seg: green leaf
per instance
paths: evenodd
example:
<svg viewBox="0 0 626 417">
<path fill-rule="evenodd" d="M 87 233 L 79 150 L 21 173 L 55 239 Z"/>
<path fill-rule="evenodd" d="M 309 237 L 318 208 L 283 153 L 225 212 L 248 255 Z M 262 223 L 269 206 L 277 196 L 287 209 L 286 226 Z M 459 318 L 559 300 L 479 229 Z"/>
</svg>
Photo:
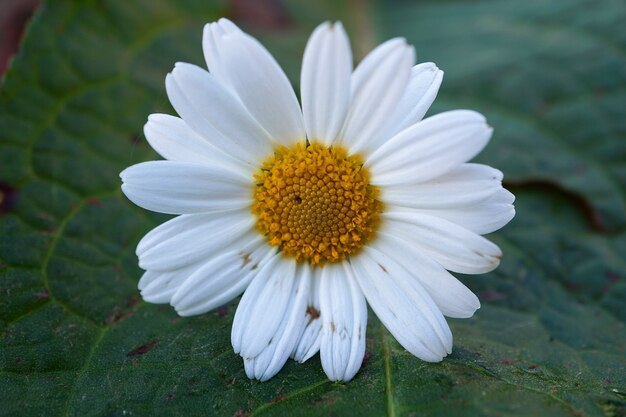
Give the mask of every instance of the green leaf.
<svg viewBox="0 0 626 417">
<path fill-rule="evenodd" d="M 457 2 L 288 2 L 271 4 L 280 24 L 260 27 L 234 6 L 218 1 L 85 1 L 48 1 L 38 12 L 0 90 L 0 384 L 1 416 L 199 415 L 246 416 L 388 415 L 393 416 L 626 416 L 626 259 L 626 213 L 626 36 L 620 25 L 626 20 L 626 7 L 619 1 L 554 0 Z M 370 313 L 366 360 L 360 373 L 348 385 L 328 382 L 316 357 L 301 366 L 289 361 L 284 370 L 267 383 L 249 381 L 230 345 L 230 329 L 236 303 L 195 318 L 179 318 L 170 307 L 142 303 L 135 287 L 140 274 L 133 248 L 144 233 L 167 218 L 136 208 L 120 194 L 118 172 L 136 162 L 157 158 L 140 133 L 148 113 L 171 112 L 162 81 L 177 60 L 202 64 L 201 35 L 203 23 L 231 13 L 268 45 L 297 85 L 300 57 L 308 34 L 317 22 L 333 17 L 345 20 L 358 52 L 390 36 L 401 35 L 417 46 L 419 61 L 432 60 L 447 72 L 435 111 L 466 106 L 486 113 L 497 133 L 479 160 L 502 169 L 517 197 L 515 221 L 491 237 L 506 254 L 499 270 L 483 276 L 461 277 L 480 297 L 484 306 L 470 320 L 450 320 L 456 343 L 452 355 L 437 365 L 423 362 L 406 353 Z"/>
</svg>

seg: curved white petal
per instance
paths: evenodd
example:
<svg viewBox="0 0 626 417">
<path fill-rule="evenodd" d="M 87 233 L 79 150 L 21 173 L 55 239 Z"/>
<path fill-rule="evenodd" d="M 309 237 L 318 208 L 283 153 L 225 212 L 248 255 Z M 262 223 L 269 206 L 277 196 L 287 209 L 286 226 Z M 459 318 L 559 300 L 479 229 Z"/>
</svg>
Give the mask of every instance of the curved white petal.
<svg viewBox="0 0 626 417">
<path fill-rule="evenodd" d="M 515 215 L 515 209 L 513 205 L 514 195 L 505 189 L 501 187 L 496 193 L 484 200 L 474 205 L 453 207 L 444 209 L 422 210 L 416 210 L 419 212 L 425 214 L 442 218 L 457 224 L 477 234 L 485 234 L 493 232 L 505 226 Z"/>
<path fill-rule="evenodd" d="M 408 45 L 404 39 L 396 38 L 383 43 L 366 56 L 354 71 L 351 79 L 352 101 L 339 141 L 352 153 L 368 152 L 372 150 L 373 141 L 385 126 L 386 122 L 393 113 L 398 102 L 404 93 L 409 80 L 410 72 L 415 60 L 415 52 L 412 46 Z"/>
<path fill-rule="evenodd" d="M 150 161 L 131 166 L 123 171 L 120 175 L 123 182 L 122 190 L 129 199 L 139 206 L 152 211 L 170 214 L 189 214 L 213 211 L 240 209 L 251 206 L 252 200 L 252 195 L 251 191 L 252 179 L 241 172 L 229 171 L 223 168 L 210 165 L 184 162 L 168 161 Z"/>
<path fill-rule="evenodd" d="M 467 207 L 481 202 L 495 194 L 502 189 L 502 173 L 498 170 L 485 165 L 477 164 L 463 164 L 440 176 L 424 182 L 381 187 L 381 200 L 388 204 L 421 209 L 441 209 Z"/>
<path fill-rule="evenodd" d="M 373 184 L 379 186 L 400 185 L 427 181 L 442 175 L 477 155 L 487 143 L 492 133 L 492 128 L 486 124 L 484 116 L 476 112 L 467 110 L 456 110 L 438 114 L 423 120 L 402 131 L 390 139 L 372 153 L 366 160 L 365 165 L 370 169 Z"/>
<path fill-rule="evenodd" d="M 235 27 L 233 23 L 225 19 L 221 19 L 216 23 L 210 24 L 204 33 L 204 44 L 205 56 L 210 71 L 216 75 L 240 100 L 250 113 L 277 143 L 288 146 L 305 139 L 305 134 L 300 107 L 294 91 L 286 75 L 272 56 L 258 41 Z"/>
<path fill-rule="evenodd" d="M 443 79 L 443 72 L 434 63 L 428 62 L 415 65 L 411 70 L 409 83 L 402 97 L 398 103 L 394 112 L 387 123 L 386 127 L 378 137 L 379 141 L 375 144 L 379 145 L 400 131 L 420 121 L 424 116 L 430 107 L 436 97 Z"/>
<path fill-rule="evenodd" d="M 452 334 L 442 314 L 427 292 L 417 280 L 413 279 L 405 269 L 387 255 L 370 247 L 364 247 L 361 253 L 352 260 L 352 268 L 360 286 L 368 302 L 378 317 L 385 326 L 404 348 L 414 355 L 426 361 L 435 362 L 439 361 L 452 350 Z"/>
<path fill-rule="evenodd" d="M 311 277 L 311 287 L 309 294 L 307 306 L 304 312 L 300 312 L 305 316 L 305 328 L 298 342 L 294 348 L 292 355 L 293 359 L 301 363 L 305 362 L 318 352 L 320 348 L 322 323 L 320 307 L 319 291 L 322 268 L 311 268 L 307 263 L 302 266 L 310 269 L 309 273 Z"/>
<path fill-rule="evenodd" d="M 416 211 L 403 211 L 397 210 L 393 207 L 390 207 L 382 214 L 383 218 L 382 231 L 406 241 L 411 245 L 417 248 L 433 259 L 446 269 L 456 272 L 468 274 L 476 274 L 488 272 L 498 267 L 502 254 L 498 246 L 481 236 L 445 219 L 420 213 Z"/>
<path fill-rule="evenodd" d="M 274 249 L 267 245 L 260 245 L 262 238 L 255 233 L 250 234 L 230 247 L 219 250 L 213 256 L 190 265 L 169 271 L 160 271 L 150 270 L 146 271 L 138 283 L 138 287 L 144 300 L 153 303 L 170 303 L 174 295 L 183 285 L 187 286 L 192 277 L 198 275 L 198 271 L 206 270 L 218 255 L 226 254 L 234 252 L 233 263 L 240 265 L 243 271 L 249 263 L 251 269 L 260 263 Z M 205 290 L 202 296 L 204 305 L 208 307 L 203 312 L 224 304 L 241 293 L 245 286 L 236 293 L 236 287 L 245 280 L 241 279 L 244 274 L 230 276 L 228 282 L 218 293 L 209 294 Z M 193 285 L 198 285 L 199 289 L 210 281 L 216 280 L 211 276 L 205 276 L 204 279 L 197 279 Z M 192 315 L 183 311 L 180 315 Z M 241 265 L 242 260 L 247 265 Z M 245 244 L 246 239 L 249 243 Z"/>
<path fill-rule="evenodd" d="M 310 291 L 311 282 L 310 269 L 307 265 L 299 265 L 295 277 L 296 282 L 289 297 L 289 304 L 286 311 L 276 332 L 260 354 L 254 357 L 244 357 L 244 367 L 249 378 L 265 381 L 271 378 L 282 368 L 294 349 L 306 325 L 305 317 L 302 313 L 306 306 Z"/>
<path fill-rule="evenodd" d="M 261 354 L 268 346 L 274 338 L 289 310 L 289 306 L 293 301 L 298 285 L 296 274 L 296 260 L 277 256 L 267 262 L 260 270 L 245 292 L 240 302 L 234 318 L 231 336 L 231 340 L 235 353 L 239 353 L 243 358 L 253 358 Z M 302 301 L 303 307 L 306 300 L 306 293 Z M 293 351 L 289 350 L 287 356 Z"/>
<path fill-rule="evenodd" d="M 350 381 L 361 367 L 365 351 L 367 316 L 367 309 L 365 299 L 349 267 L 341 263 L 336 265 L 325 265 L 322 271 L 320 287 L 320 303 L 323 322 L 320 352 L 322 366 L 329 379 L 335 381 Z"/>
<path fill-rule="evenodd" d="M 309 141 L 330 145 L 343 125 L 350 101 L 350 80 L 352 69 L 352 56 L 347 35 L 340 22 L 333 23 L 325 22 L 317 27 L 312 34 L 305 49 L 303 60 L 301 76 L 301 95 L 304 123 Z"/>
<path fill-rule="evenodd" d="M 375 242 L 374 246 L 383 253 L 392 258 L 411 274 L 392 278 L 395 279 L 417 279 L 426 290 L 437 306 L 445 316 L 456 318 L 470 318 L 481 305 L 476 295 L 435 261 L 422 253 L 419 249 L 396 237 L 385 233 L 379 233 Z"/>
<path fill-rule="evenodd" d="M 138 284 L 142 297 L 145 301 L 158 304 L 169 303 L 173 295 L 180 287 L 191 275 L 196 270 L 202 266 L 204 262 L 189 265 L 183 268 L 176 269 L 171 271 L 154 271 L 150 270 L 145 272 L 141 278 Z"/>
<path fill-rule="evenodd" d="M 192 129 L 205 138 L 214 146 L 222 150 L 231 156 L 255 166 L 273 152 L 272 141 L 266 132 L 232 93 L 216 80 L 211 74 L 199 67 L 185 63 L 177 63 L 174 69 L 166 78 L 166 88 L 170 101 L 175 109 L 182 118 Z"/>
<path fill-rule="evenodd" d="M 241 31 L 233 22 L 225 18 L 220 18 L 219 21 L 206 24 L 204 28 L 202 46 L 207 66 L 212 74 L 224 85 L 228 85 L 228 79 L 227 75 L 228 71 L 222 64 L 218 42 L 221 37 L 226 34 Z"/>
<path fill-rule="evenodd" d="M 144 126 L 144 134 L 151 147 L 165 159 L 175 161 L 208 164 L 230 170 L 252 173 L 254 168 L 229 155 L 213 145 L 193 130 L 179 117 L 163 114 L 152 114 L 148 117 L 148 121 Z"/>
<path fill-rule="evenodd" d="M 243 292 L 255 275 L 263 260 L 275 250 L 265 243 L 259 234 L 252 232 L 232 245 L 217 249 L 205 264 L 195 270 L 173 295 L 170 301 L 180 316 L 190 316 L 204 313 L 228 302 Z"/>
<path fill-rule="evenodd" d="M 252 230 L 255 220 L 253 215 L 247 210 L 238 210 L 236 211 L 181 215 L 160 225 L 148 233 L 139 243 L 136 250 L 140 267 L 146 270 L 164 271 L 178 269 L 197 262 L 209 256 L 218 249 L 240 239 L 248 232 Z"/>
</svg>

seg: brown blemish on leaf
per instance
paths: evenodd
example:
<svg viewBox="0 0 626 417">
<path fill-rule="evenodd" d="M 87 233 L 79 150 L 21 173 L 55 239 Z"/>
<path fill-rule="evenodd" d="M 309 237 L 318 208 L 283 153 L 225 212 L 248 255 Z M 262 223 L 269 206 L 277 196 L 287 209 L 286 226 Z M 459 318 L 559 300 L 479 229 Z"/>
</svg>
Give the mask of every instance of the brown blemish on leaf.
<svg viewBox="0 0 626 417">
<path fill-rule="evenodd" d="M 602 289 L 603 294 L 607 294 L 612 291 L 613 286 L 621 280 L 621 276 L 616 273 L 612 272 L 607 272 L 606 276 L 608 283 L 603 286 Z"/>
<path fill-rule="evenodd" d="M 49 297 L 49 290 L 46 288 L 34 294 L 34 297 L 38 300 L 45 299 Z"/>
<path fill-rule="evenodd" d="M 224 317 L 228 315 L 228 307 L 226 306 L 221 306 L 223 307 L 219 307 L 216 311 L 217 316 L 220 317 Z"/>
<path fill-rule="evenodd" d="M 134 313 L 136 308 L 140 301 L 136 294 L 130 297 L 126 307 L 122 310 L 119 306 L 115 306 L 104 321 L 108 324 L 114 324 L 126 318 L 131 317 Z"/>
<path fill-rule="evenodd" d="M 0 183 L 0 215 L 4 214 L 11 211 L 14 207 L 17 199 L 17 191 L 14 187 L 8 186 L 10 185 L 4 183 Z"/>
<path fill-rule="evenodd" d="M 290 19 L 287 10 L 281 1 L 277 0 L 231 0 L 230 3 L 232 12 L 231 17 L 235 21 L 245 26 L 263 29 L 280 29 L 288 27 L 290 23 Z"/>
<path fill-rule="evenodd" d="M 0 75 L 4 72 L 8 66 L 9 59 L 18 51 L 19 45 L 26 25 L 39 4 L 38 0 L 21 0 L 19 1 L 0 2 Z"/>
<path fill-rule="evenodd" d="M 86 200 L 86 202 L 87 204 L 93 206 L 102 206 L 102 200 L 99 198 L 95 197 L 91 197 Z"/>
<path fill-rule="evenodd" d="M 365 367 L 368 363 L 372 354 L 371 355 L 371 351 L 367 350 L 366 350 L 364 354 L 363 360 L 361 366 L 361 367 Z"/>
<path fill-rule="evenodd" d="M 155 339 L 136 348 L 130 351 L 125 355 L 128 357 L 132 357 L 139 356 L 143 355 L 148 352 L 153 348 L 159 343 L 159 339 Z"/>
<path fill-rule="evenodd" d="M 269 401 L 271 402 L 269 403 L 277 403 L 284 400 L 284 399 L 288 397 L 287 393 L 282 395 L 278 396 Z"/>
<path fill-rule="evenodd" d="M 620 280 L 620 276 L 617 273 L 613 272 L 609 272 L 606 274 L 606 278 L 611 282 L 617 282 Z"/>
<path fill-rule="evenodd" d="M 142 136 L 139 134 L 135 133 L 130 136 L 130 141 L 133 145 L 137 145 L 141 143 L 142 143 Z"/>
<path fill-rule="evenodd" d="M 494 290 L 488 290 L 480 293 L 480 299 L 487 302 L 492 301 L 496 301 L 503 300 L 508 298 L 508 295 Z"/>
<path fill-rule="evenodd" d="M 336 400 L 335 398 L 331 397 L 324 396 L 317 399 L 313 400 L 312 404 L 316 406 L 324 406 L 329 407 L 335 404 Z"/>
</svg>

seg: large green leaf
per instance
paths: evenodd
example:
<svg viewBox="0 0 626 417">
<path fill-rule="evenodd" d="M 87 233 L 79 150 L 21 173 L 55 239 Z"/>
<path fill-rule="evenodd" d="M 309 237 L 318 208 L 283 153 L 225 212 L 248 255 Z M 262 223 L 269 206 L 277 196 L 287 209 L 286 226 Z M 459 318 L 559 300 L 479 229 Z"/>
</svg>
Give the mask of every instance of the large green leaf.
<svg viewBox="0 0 626 417">
<path fill-rule="evenodd" d="M 133 249 L 142 234 L 166 218 L 136 208 L 120 194 L 118 174 L 125 166 L 156 157 L 142 138 L 141 128 L 148 114 L 158 111 L 170 112 L 162 81 L 176 60 L 202 63 L 200 44 L 202 23 L 233 12 L 231 5 L 216 1 L 136 0 L 86 1 L 50 1 L 43 6 L 32 23 L 20 53 L 5 78 L 0 95 L 0 176 L 2 195 L 0 226 L 0 414 L 9 416 L 200 415 L 241 416 L 279 415 L 626 416 L 626 259 L 626 64 L 626 34 L 620 26 L 626 19 L 626 8 L 621 1 L 529 1 L 336 3 L 291 1 L 271 12 L 282 14 L 278 27 L 249 27 L 267 44 L 297 83 L 300 56 L 308 33 L 317 22 L 327 18 L 346 18 L 358 51 L 389 36 L 403 35 L 416 45 L 420 60 L 433 60 L 447 72 L 437 109 L 471 107 L 486 113 L 497 134 L 480 159 L 504 170 L 518 197 L 516 220 L 492 237 L 506 253 L 501 268 L 489 275 L 463 278 L 481 297 L 484 307 L 470 320 L 451 320 L 455 341 L 454 353 L 439 364 L 424 363 L 404 351 L 371 314 L 366 360 L 360 373 L 348 385 L 328 382 L 316 357 L 302 366 L 291 362 L 269 383 L 250 382 L 230 345 L 229 332 L 236 303 L 196 318 L 179 318 L 170 307 L 142 303 L 135 287 L 140 274 Z"/>
</svg>

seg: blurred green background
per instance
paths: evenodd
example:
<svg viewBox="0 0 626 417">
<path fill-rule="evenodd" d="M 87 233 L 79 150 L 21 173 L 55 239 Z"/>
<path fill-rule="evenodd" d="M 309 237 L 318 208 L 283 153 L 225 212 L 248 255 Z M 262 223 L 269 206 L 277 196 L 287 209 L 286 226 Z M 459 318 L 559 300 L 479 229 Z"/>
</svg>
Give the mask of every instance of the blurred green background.
<svg viewBox="0 0 626 417">
<path fill-rule="evenodd" d="M 514 0 L 438 1 L 152 0 L 53 0 L 42 3 L 29 22 L 19 52 L 5 72 L 0 93 L 0 415 L 13 416 L 343 416 L 626 416 L 626 20 L 624 0 Z M 460 277 L 480 297 L 483 306 L 471 320 L 450 320 L 455 339 L 454 352 L 440 364 L 424 363 L 404 351 L 370 313 L 366 359 L 358 376 L 348 384 L 327 382 L 317 356 L 302 366 L 289 361 L 284 370 L 268 383 L 247 380 L 240 358 L 232 352 L 229 335 L 235 303 L 197 318 L 178 318 L 172 308 L 142 303 L 135 287 L 141 273 L 133 250 L 141 235 L 167 218 L 138 209 L 121 195 L 118 172 L 136 162 L 157 158 L 143 138 L 142 127 L 151 112 L 172 112 L 165 93 L 163 78 L 177 60 L 203 65 L 201 38 L 203 23 L 227 15 L 260 39 L 283 65 L 297 89 L 302 49 L 311 30 L 322 20 L 341 19 L 347 27 L 357 59 L 387 37 L 404 36 L 416 47 L 419 62 L 432 61 L 445 71 L 444 83 L 431 112 L 467 107 L 484 113 L 495 130 L 494 138 L 478 159 L 505 172 L 505 185 L 516 194 L 517 215 L 510 225 L 490 237 L 504 249 L 503 265 L 492 274 Z M 20 37 L 20 28 L 37 2 L 0 0 L 0 72 Z"/>
</svg>

